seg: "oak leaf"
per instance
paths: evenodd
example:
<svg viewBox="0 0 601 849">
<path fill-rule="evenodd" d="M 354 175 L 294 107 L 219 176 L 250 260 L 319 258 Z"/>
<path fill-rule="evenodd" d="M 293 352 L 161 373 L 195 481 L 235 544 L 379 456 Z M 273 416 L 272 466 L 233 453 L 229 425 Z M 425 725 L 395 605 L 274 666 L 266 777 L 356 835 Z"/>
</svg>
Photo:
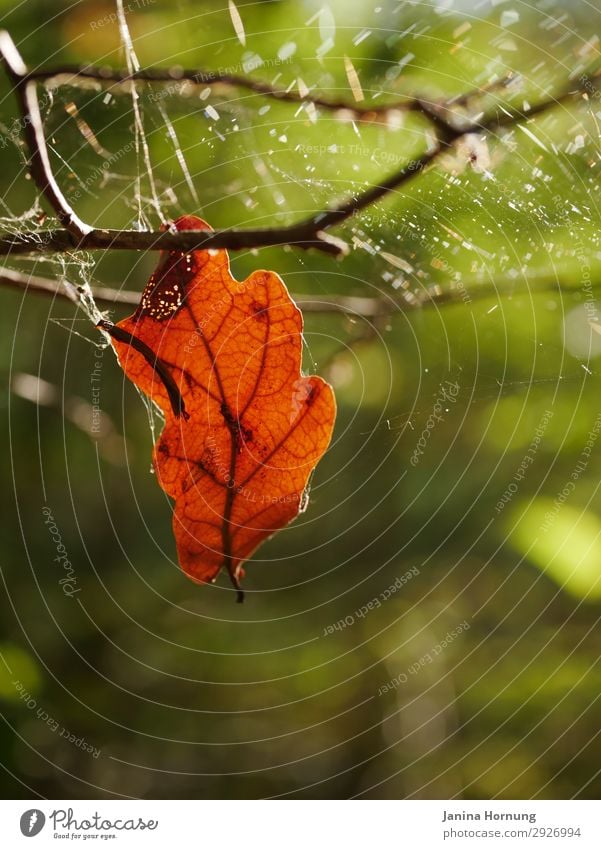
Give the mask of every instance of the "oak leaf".
<svg viewBox="0 0 601 849">
<path fill-rule="evenodd" d="M 332 389 L 321 377 L 301 375 L 302 317 L 279 276 L 271 271 L 255 271 L 242 284 L 232 277 L 226 250 L 197 250 L 190 253 L 164 252 L 134 314 L 115 325 L 104 321 L 98 325 L 110 335 L 125 374 L 162 409 L 166 424 L 155 446 L 152 460 L 161 486 L 175 501 L 173 525 L 181 568 L 196 582 L 213 582 L 222 568 L 226 568 L 242 602 L 243 563 L 270 534 L 286 525 L 300 513 L 310 474 L 330 443 L 335 417 L 335 402 Z M 183 216 L 170 225 L 178 230 L 211 230 L 205 222 L 193 216 Z"/>
</svg>

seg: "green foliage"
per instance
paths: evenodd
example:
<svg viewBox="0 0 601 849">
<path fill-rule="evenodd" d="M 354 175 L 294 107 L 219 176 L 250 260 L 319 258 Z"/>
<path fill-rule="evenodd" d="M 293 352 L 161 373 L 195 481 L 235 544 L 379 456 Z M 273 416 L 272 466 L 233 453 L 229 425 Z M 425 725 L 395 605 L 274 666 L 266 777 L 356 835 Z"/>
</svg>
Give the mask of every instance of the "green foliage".
<svg viewBox="0 0 601 849">
<path fill-rule="evenodd" d="M 571 490 L 567 490 L 566 495 L 560 494 L 557 500 L 538 498 L 530 505 L 522 505 L 513 516 L 515 524 L 509 531 L 516 548 L 529 560 L 538 566 L 544 574 L 576 598 L 594 602 L 601 598 L 601 539 L 601 522 L 596 514 L 583 510 L 578 510 L 564 505 L 563 501 Z"/>
</svg>

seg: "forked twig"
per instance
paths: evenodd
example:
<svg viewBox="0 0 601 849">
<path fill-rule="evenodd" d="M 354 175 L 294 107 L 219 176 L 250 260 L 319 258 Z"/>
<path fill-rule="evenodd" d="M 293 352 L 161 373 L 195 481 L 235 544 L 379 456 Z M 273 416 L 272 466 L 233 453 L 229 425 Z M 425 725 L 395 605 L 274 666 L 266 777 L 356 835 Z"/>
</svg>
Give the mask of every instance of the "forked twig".
<svg viewBox="0 0 601 849">
<path fill-rule="evenodd" d="M 24 123 L 27 143 L 31 156 L 31 172 L 37 186 L 55 211 L 64 229 L 0 236 L 0 254 L 67 252 L 75 250 L 177 250 L 185 252 L 201 248 L 226 248 L 236 250 L 285 245 L 303 249 L 313 248 L 335 256 L 344 255 L 348 248 L 344 242 L 326 232 L 412 180 L 458 140 L 471 133 L 492 133 L 504 127 L 520 124 L 557 106 L 584 95 L 601 72 L 597 72 L 567 87 L 557 95 L 523 111 L 505 111 L 483 120 L 468 120 L 456 115 L 457 104 L 469 102 L 469 98 L 492 89 L 483 89 L 443 103 L 430 103 L 422 98 L 408 98 L 399 103 L 373 107 L 350 105 L 316 96 L 277 89 L 266 83 L 232 75 L 196 70 L 168 69 L 149 69 L 130 73 L 101 67 L 68 65 L 32 71 L 27 68 L 12 39 L 6 31 L 0 31 L 0 55 L 15 90 Z M 176 233 L 94 228 L 79 219 L 61 191 L 53 175 L 47 148 L 36 88 L 38 82 L 64 76 L 121 84 L 134 80 L 158 83 L 187 81 L 196 84 L 224 84 L 243 87 L 263 95 L 290 102 L 309 102 L 328 110 L 344 110 L 366 121 L 395 110 L 418 111 L 427 117 L 435 133 L 430 146 L 417 160 L 406 164 L 381 182 L 321 212 L 288 226 L 271 228 L 218 230 L 213 232 L 181 231 Z M 495 85 L 507 84 L 505 79 Z"/>
</svg>

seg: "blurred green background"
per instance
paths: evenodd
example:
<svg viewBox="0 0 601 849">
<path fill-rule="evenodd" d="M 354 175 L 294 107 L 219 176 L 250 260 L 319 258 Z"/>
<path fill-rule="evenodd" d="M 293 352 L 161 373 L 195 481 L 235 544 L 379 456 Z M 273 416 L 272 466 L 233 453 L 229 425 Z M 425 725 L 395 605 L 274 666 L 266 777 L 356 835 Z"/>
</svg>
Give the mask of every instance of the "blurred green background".
<svg viewBox="0 0 601 849">
<path fill-rule="evenodd" d="M 86 313 L 66 301 L 1 290 L 3 443 L 2 633 L 0 637 L 0 780 L 4 797 L 295 798 L 596 798 L 599 794 L 599 615 L 601 611 L 600 400 L 597 284 L 601 283 L 599 196 L 601 97 L 591 85 L 587 98 L 559 105 L 523 127 L 465 141 L 433 169 L 334 231 L 352 246 L 344 261 L 290 248 L 239 252 L 231 260 L 240 280 L 258 266 L 279 271 L 293 293 L 384 297 L 387 315 L 306 313 L 306 369 L 324 374 L 335 386 L 339 409 L 334 443 L 315 473 L 308 508 L 298 521 L 264 545 L 247 567 L 245 606 L 235 605 L 226 580 L 208 588 L 194 585 L 178 569 L 171 529 L 171 507 L 150 473 L 152 429 L 148 411 L 99 339 Z M 287 224 L 383 178 L 426 149 L 427 124 L 416 114 L 356 123 L 335 112 L 278 102 L 238 87 L 139 86 L 139 104 L 152 180 L 136 137 L 131 92 L 108 86 L 65 84 L 39 90 L 56 177 L 81 218 L 109 227 L 158 226 L 160 218 L 195 212 L 217 227 Z M 226 1 L 127 0 L 125 11 L 140 64 L 223 70 L 353 103 L 349 67 L 357 74 L 366 104 L 392 103 L 410 92 L 433 99 L 455 96 L 511 75 L 514 82 L 471 101 L 470 114 L 488 114 L 545 100 L 599 66 L 599 12 L 588 3 L 490 3 L 339 0 L 238 3 L 245 34 L 237 33 Z M 2 20 L 31 66 L 78 62 L 125 66 L 114 3 L 91 0 L 1 0 Z M 2 230 L 12 232 L 48 226 L 24 168 L 26 154 L 14 98 L 1 75 Z M 4 265 L 60 280 L 141 291 L 157 256 L 115 253 L 4 259 Z M 57 534 L 73 569 L 71 585 L 57 556 Z"/>
</svg>

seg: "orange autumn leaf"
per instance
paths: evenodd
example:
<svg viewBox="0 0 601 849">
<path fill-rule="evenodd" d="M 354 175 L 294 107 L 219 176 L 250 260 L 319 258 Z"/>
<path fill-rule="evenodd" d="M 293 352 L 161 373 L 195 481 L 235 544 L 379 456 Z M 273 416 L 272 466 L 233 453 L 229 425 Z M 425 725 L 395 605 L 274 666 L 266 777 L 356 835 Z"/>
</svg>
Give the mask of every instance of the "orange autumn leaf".
<svg viewBox="0 0 601 849">
<path fill-rule="evenodd" d="M 213 582 L 224 566 L 243 600 L 238 581 L 244 575 L 242 564 L 266 538 L 299 515 L 310 474 L 330 443 L 335 417 L 335 402 L 332 388 L 318 376 L 301 376 L 302 317 L 277 273 L 257 270 L 241 284 L 232 277 L 226 250 L 198 250 L 191 253 L 164 252 L 134 314 L 115 325 L 100 321 L 100 326 L 110 334 L 124 372 L 165 414 L 165 426 L 154 448 L 153 461 L 161 487 L 175 500 L 173 526 L 181 567 L 194 581 Z M 179 230 L 205 230 L 211 228 L 198 217 L 184 216 L 173 224 Z"/>
</svg>

